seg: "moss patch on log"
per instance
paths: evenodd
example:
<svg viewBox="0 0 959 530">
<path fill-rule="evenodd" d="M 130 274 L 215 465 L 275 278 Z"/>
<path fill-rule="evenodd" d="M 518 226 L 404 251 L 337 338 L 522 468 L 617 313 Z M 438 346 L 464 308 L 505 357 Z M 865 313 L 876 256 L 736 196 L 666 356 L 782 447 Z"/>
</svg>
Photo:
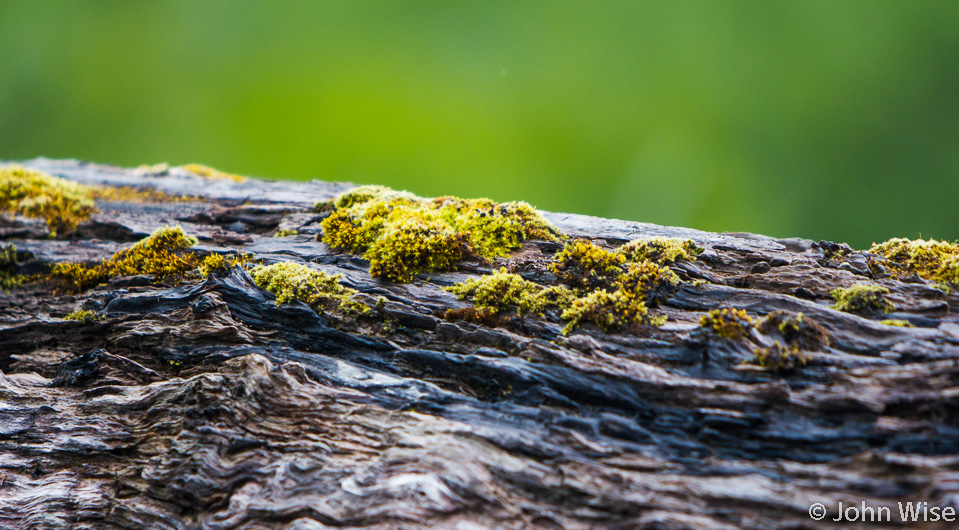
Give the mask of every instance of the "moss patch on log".
<svg viewBox="0 0 959 530">
<path fill-rule="evenodd" d="M 255 266 L 250 272 L 253 279 L 257 285 L 275 295 L 277 305 L 294 301 L 301 301 L 318 313 L 338 310 L 346 314 L 363 314 L 371 312 L 368 307 L 352 298 L 358 292 L 341 285 L 339 281 L 342 275 L 330 275 L 307 266 L 291 262 L 281 262 L 276 264 Z"/>
<path fill-rule="evenodd" d="M 895 311 L 895 305 L 884 296 L 890 292 L 887 288 L 877 285 L 860 283 L 847 288 L 836 288 L 829 293 L 837 302 L 832 306 L 838 310 L 851 313 L 855 313 L 868 316 Z"/>
</svg>

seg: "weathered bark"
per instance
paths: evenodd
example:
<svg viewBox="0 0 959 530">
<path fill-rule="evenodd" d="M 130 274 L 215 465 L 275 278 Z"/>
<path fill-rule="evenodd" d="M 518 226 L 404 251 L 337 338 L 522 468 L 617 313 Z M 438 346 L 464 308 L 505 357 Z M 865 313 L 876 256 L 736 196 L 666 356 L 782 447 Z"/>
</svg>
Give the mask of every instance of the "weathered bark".
<svg viewBox="0 0 959 530">
<path fill-rule="evenodd" d="M 44 240 L 45 228 L 26 219 L 6 220 L 0 230 L 29 259 L 20 264 L 21 273 L 41 272 L 55 262 L 99 259 L 171 222 L 201 239 L 198 251 L 241 250 L 267 262 L 291 260 L 343 275 L 343 284 L 388 300 L 383 312 L 394 325 L 390 333 L 342 327 L 298 302 L 279 306 L 242 271 L 174 286 L 154 285 L 149 278 L 126 277 L 76 296 L 55 296 L 38 285 L 0 295 L 0 528 L 750 528 L 823 528 L 836 523 L 810 520 L 809 505 L 838 503 L 892 507 L 893 520 L 861 527 L 918 527 L 899 520 L 896 501 L 923 501 L 938 507 L 959 506 L 959 298 L 926 285 L 883 279 L 902 317 L 917 327 L 893 327 L 829 308 L 828 290 L 854 284 L 870 273 L 838 269 L 811 241 L 715 233 L 566 214 L 547 215 L 564 233 L 613 245 L 647 234 L 690 238 L 708 250 L 697 261 L 677 266 L 677 273 L 705 284 L 687 283 L 658 310 L 670 317 L 665 327 L 636 334 L 608 334 L 588 327 L 563 337 L 560 324 L 539 319 L 512 320 L 499 328 L 443 319 L 444 310 L 469 306 L 440 288 L 490 269 L 490 264 L 468 261 L 459 272 L 424 275 L 412 285 L 371 280 L 366 262 L 315 241 L 321 217 L 311 207 L 348 187 L 341 184 L 204 179 L 180 173 L 157 175 L 82 163 L 36 160 L 26 164 L 83 183 L 146 186 L 205 199 L 197 202 L 148 204 L 104 203 L 71 241 Z M 833 340 L 794 373 L 778 374 L 745 366 L 766 338 L 759 331 L 747 343 L 716 340 L 696 332 L 702 312 L 721 307 L 743 308 L 758 316 L 777 310 L 800 312 L 826 329 Z M 72 322 L 58 318 L 81 306 L 105 311 L 103 322 Z M 558 244 L 532 241 L 520 252 L 526 257 L 552 255 Z M 270 238 L 276 228 L 298 229 L 298 236 Z"/>
</svg>

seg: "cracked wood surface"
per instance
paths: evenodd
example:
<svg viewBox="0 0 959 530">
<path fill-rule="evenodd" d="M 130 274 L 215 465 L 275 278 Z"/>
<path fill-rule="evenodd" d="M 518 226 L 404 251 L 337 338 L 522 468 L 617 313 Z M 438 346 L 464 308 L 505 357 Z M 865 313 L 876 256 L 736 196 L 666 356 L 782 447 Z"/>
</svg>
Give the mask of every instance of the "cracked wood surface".
<svg viewBox="0 0 959 530">
<path fill-rule="evenodd" d="M 493 270 L 501 263 L 464 262 L 457 272 L 421 275 L 410 285 L 373 280 L 365 261 L 316 241 L 321 216 L 312 206 L 350 188 L 347 184 L 244 181 L 202 178 L 176 168 L 159 173 L 40 158 L 23 164 L 83 183 L 150 187 L 198 201 L 154 204 L 103 203 L 70 241 L 48 240 L 42 219 L 3 218 L 0 235 L 28 257 L 17 266 L 24 275 L 42 272 L 58 261 L 97 261 L 166 224 L 178 224 L 200 240 L 197 252 L 241 251 L 269 263 L 287 260 L 343 275 L 342 282 L 373 299 L 383 296 L 390 330 L 343 325 L 298 303 L 279 305 L 243 271 L 172 285 L 156 285 L 147 277 L 123 277 L 81 294 L 57 296 L 34 284 L 0 297 L 0 528 L 322 529 L 327 528 L 591 528 L 714 529 L 827 528 L 834 523 L 812 521 L 806 511 L 814 502 L 894 506 L 897 501 L 925 501 L 936 506 L 959 506 L 959 297 L 926 285 L 879 278 L 828 259 L 813 241 L 703 231 L 556 213 L 546 215 L 565 234 L 612 246 L 646 235 L 691 238 L 707 252 L 673 269 L 689 281 L 656 311 L 669 317 L 666 326 L 638 334 L 608 334 L 588 326 L 564 337 L 561 322 L 517 318 L 497 327 L 444 319 L 445 310 L 469 307 L 441 287 Z M 755 349 L 774 340 L 756 329 L 747 342 L 718 341 L 699 332 L 698 320 L 708 309 L 743 308 L 756 317 L 778 310 L 800 312 L 829 332 L 831 345 L 807 352 L 809 363 L 792 373 L 774 373 L 749 365 Z M 896 314 L 916 327 L 895 327 L 832 309 L 828 291 L 867 280 L 889 287 Z M 519 254 L 549 257 L 562 245 L 530 240 Z M 105 314 L 103 321 L 77 322 L 60 318 L 82 306 Z M 861 528 L 917 527 L 894 520 Z M 278 229 L 299 231 L 294 237 L 270 237 Z"/>
</svg>

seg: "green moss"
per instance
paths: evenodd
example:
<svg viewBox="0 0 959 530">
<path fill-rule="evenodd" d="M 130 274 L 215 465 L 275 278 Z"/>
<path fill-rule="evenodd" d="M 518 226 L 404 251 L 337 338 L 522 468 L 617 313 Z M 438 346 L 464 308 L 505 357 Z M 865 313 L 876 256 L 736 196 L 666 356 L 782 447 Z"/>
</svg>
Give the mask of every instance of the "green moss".
<svg viewBox="0 0 959 530">
<path fill-rule="evenodd" d="M 908 321 L 904 320 L 896 319 L 887 319 L 880 321 L 880 324 L 889 326 L 900 327 L 906 327 L 910 328 L 915 327 L 913 324 Z"/>
<path fill-rule="evenodd" d="M 892 262 L 893 266 L 886 269 L 893 277 L 902 278 L 917 274 L 922 278 L 954 287 L 959 286 L 959 245 L 942 241 L 933 240 L 894 238 L 883 243 L 875 244 L 869 249 L 870 253 L 877 254 Z"/>
<path fill-rule="evenodd" d="M 0 289 L 7 290 L 19 287 L 22 283 L 23 278 L 15 274 L 15 268 L 17 264 L 17 251 L 15 245 L 9 244 L 4 246 L 0 246 Z"/>
<path fill-rule="evenodd" d="M 187 234 L 178 226 L 171 227 L 167 226 L 159 229 L 149 236 L 137 242 L 129 248 L 119 251 L 110 258 L 93 265 L 78 263 L 66 263 L 56 264 L 45 279 L 64 284 L 66 291 L 76 293 L 106 282 L 110 277 L 143 274 L 153 274 L 157 281 L 180 278 L 188 274 L 198 267 L 200 260 L 196 254 L 184 251 L 196 244 L 197 240 Z"/>
<path fill-rule="evenodd" d="M 277 230 L 273 235 L 273 237 L 286 237 L 300 234 L 297 230 L 293 229 L 283 229 L 281 230 Z"/>
<path fill-rule="evenodd" d="M 563 312 L 562 319 L 569 321 L 563 332 L 567 334 L 580 325 L 587 322 L 595 324 L 603 330 L 609 332 L 622 331 L 640 325 L 660 326 L 666 321 L 665 317 L 654 317 L 649 315 L 647 307 L 640 296 L 620 290 L 612 292 L 604 290 L 598 290 L 574 301 L 569 309 Z"/>
<path fill-rule="evenodd" d="M 74 230 L 79 222 L 87 218 L 96 210 L 93 198 L 93 188 L 21 166 L 8 166 L 0 168 L 0 211 L 6 211 L 30 217 L 44 217 L 53 233 L 62 233 Z"/>
<path fill-rule="evenodd" d="M 560 286 L 544 287 L 524 279 L 518 275 L 509 273 L 503 268 L 493 274 L 470 280 L 445 288 L 461 299 L 472 299 L 477 310 L 493 315 L 506 312 L 515 307 L 518 314 L 541 314 L 549 308 L 567 309 L 575 298 L 575 293 L 566 287 Z"/>
<path fill-rule="evenodd" d="M 787 344 L 794 345 L 805 350 L 817 350 L 829 345 L 831 341 L 828 333 L 823 327 L 809 319 L 802 313 L 792 313 L 785 311 L 774 311 L 766 316 L 756 327 L 765 334 L 779 334 Z"/>
<path fill-rule="evenodd" d="M 180 168 L 206 178 L 226 179 L 238 182 L 243 182 L 247 180 L 247 178 L 239 175 L 223 172 L 208 166 L 193 163 L 180 166 Z"/>
<path fill-rule="evenodd" d="M 787 372 L 792 371 L 807 363 L 808 358 L 805 354 L 801 353 L 797 347 L 782 346 L 777 340 L 773 346 L 755 349 L 753 363 L 774 372 Z"/>
<path fill-rule="evenodd" d="M 846 289 L 840 288 L 832 290 L 830 294 L 836 301 L 832 308 L 842 311 L 870 316 L 880 313 L 887 313 L 895 310 L 894 304 L 886 299 L 885 295 L 889 293 L 888 289 L 877 285 L 869 284 L 856 284 Z"/>
<path fill-rule="evenodd" d="M 556 254 L 551 269 L 560 281 L 575 288 L 585 289 L 610 288 L 615 281 L 624 272 L 626 259 L 623 255 L 603 249 L 588 240 L 577 240 L 567 244 L 562 251 Z"/>
<path fill-rule="evenodd" d="M 627 264 L 626 271 L 619 276 L 614 283 L 617 289 L 634 295 L 643 299 L 647 305 L 654 307 L 674 293 L 677 287 L 681 282 L 680 278 L 668 268 L 660 266 L 650 261 L 642 261 L 640 262 Z"/>
<path fill-rule="evenodd" d="M 674 263 L 678 260 L 693 261 L 704 249 L 696 246 L 691 240 L 687 239 L 660 237 L 646 237 L 627 242 L 616 251 L 630 261 L 637 261 L 648 260 L 663 265 Z"/>
<path fill-rule="evenodd" d="M 752 319 L 744 310 L 740 309 L 724 308 L 720 309 L 712 310 L 701 318 L 700 324 L 702 328 L 716 335 L 721 338 L 738 341 L 745 340 L 749 335 L 749 331 L 753 324 Z"/>
<path fill-rule="evenodd" d="M 343 286 L 338 282 L 342 275 L 330 275 L 307 266 L 290 262 L 282 262 L 277 264 L 256 266 L 251 271 L 251 275 L 258 286 L 275 294 L 277 305 L 297 300 L 306 304 L 318 313 L 338 311 L 348 314 L 364 314 L 370 312 L 369 308 L 353 299 L 356 291 Z"/>
<path fill-rule="evenodd" d="M 239 255 L 231 256 L 215 253 L 205 256 L 198 266 L 198 271 L 201 276 L 208 277 L 215 273 L 225 273 L 236 266 L 243 266 L 253 261 L 253 255 Z"/>
<path fill-rule="evenodd" d="M 64 320 L 78 321 L 85 322 L 90 322 L 94 321 L 103 320 L 103 317 L 97 314 L 96 312 L 88 310 L 76 310 L 63 317 Z"/>
<path fill-rule="evenodd" d="M 418 272 L 452 270 L 458 261 L 471 254 L 488 260 L 506 256 L 528 238 L 559 239 L 559 233 L 533 208 L 526 203 L 516 202 L 498 204 L 486 199 L 465 200 L 449 197 L 428 199 L 378 186 L 360 186 L 340 195 L 332 202 L 336 210 L 322 222 L 324 233 L 322 240 L 332 246 L 362 255 L 371 262 L 371 275 L 397 281 L 409 282 Z"/>
</svg>

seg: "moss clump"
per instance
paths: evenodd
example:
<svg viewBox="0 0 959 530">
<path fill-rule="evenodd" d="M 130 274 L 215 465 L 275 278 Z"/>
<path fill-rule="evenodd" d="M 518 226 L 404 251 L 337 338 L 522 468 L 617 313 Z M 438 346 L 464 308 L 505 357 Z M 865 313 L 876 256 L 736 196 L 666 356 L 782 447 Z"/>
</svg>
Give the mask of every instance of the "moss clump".
<svg viewBox="0 0 959 530">
<path fill-rule="evenodd" d="M 182 169 L 206 178 L 213 178 L 233 180 L 233 181 L 242 182 L 247 180 L 247 178 L 239 175 L 223 172 L 208 166 L 193 163 L 180 166 L 181 170 Z"/>
<path fill-rule="evenodd" d="M 22 277 L 15 275 L 15 269 L 17 262 L 17 251 L 15 245 L 9 244 L 4 246 L 0 246 L 0 289 L 7 290 L 15 288 L 22 284 Z"/>
<path fill-rule="evenodd" d="M 63 317 L 64 320 L 78 321 L 83 322 L 89 322 L 103 320 L 103 317 L 99 315 L 95 312 L 90 310 L 76 310 Z"/>
<path fill-rule="evenodd" d="M 505 312 L 515 306 L 518 315 L 534 313 L 542 314 L 548 309 L 567 309 L 575 298 L 575 292 L 563 286 L 544 287 L 526 280 L 516 274 L 511 274 L 502 268 L 493 274 L 470 280 L 445 288 L 461 299 L 471 298 L 476 309 L 483 314 L 494 315 Z"/>
<path fill-rule="evenodd" d="M 213 253 L 205 256 L 198 266 L 198 271 L 201 276 L 208 277 L 216 273 L 224 273 L 236 266 L 243 266 L 253 261 L 252 255 L 239 255 L 231 256 Z"/>
<path fill-rule="evenodd" d="M 632 294 L 643 299 L 648 306 L 654 307 L 674 293 L 677 287 L 681 282 L 680 278 L 668 268 L 660 266 L 650 261 L 642 261 L 638 263 L 629 263 L 625 271 L 616 279 L 615 284 L 618 290 Z"/>
<path fill-rule="evenodd" d="M 592 289 L 610 287 L 623 272 L 626 258 L 622 255 L 601 248 L 588 240 L 576 240 L 566 245 L 563 250 L 555 255 L 551 269 L 560 281 L 575 288 Z"/>
<path fill-rule="evenodd" d="M 338 282 L 342 275 L 330 275 L 307 266 L 290 262 L 282 262 L 277 264 L 256 266 L 251 271 L 251 276 L 257 285 L 276 295 L 277 305 L 297 300 L 306 304 L 318 313 L 337 311 L 347 314 L 364 314 L 370 311 L 368 307 L 352 299 L 357 291 L 343 286 Z"/>
<path fill-rule="evenodd" d="M 880 321 L 880 324 L 889 326 L 900 327 L 904 327 L 911 328 L 916 327 L 908 321 L 904 320 L 896 319 L 886 319 Z"/>
<path fill-rule="evenodd" d="M 666 321 L 665 317 L 654 317 L 650 316 L 646 305 L 640 296 L 620 290 L 612 292 L 604 290 L 597 290 L 584 297 L 574 300 L 570 308 L 563 312 L 562 319 L 569 321 L 562 333 L 567 334 L 583 323 L 589 322 L 608 332 L 620 331 L 641 325 L 661 326 Z"/>
<path fill-rule="evenodd" d="M 881 313 L 888 313 L 895 310 L 895 305 L 884 297 L 890 292 L 887 288 L 871 284 L 856 284 L 846 289 L 838 288 L 833 290 L 829 293 L 836 301 L 832 308 L 842 311 L 870 316 Z"/>
<path fill-rule="evenodd" d="M 79 222 L 89 217 L 96 209 L 92 196 L 93 188 L 21 166 L 7 166 L 0 169 L 0 211 L 6 211 L 30 217 L 44 217 L 53 233 L 62 233 L 74 230 Z"/>
<path fill-rule="evenodd" d="M 782 346 L 777 340 L 773 346 L 755 349 L 753 363 L 774 372 L 789 372 L 803 366 L 807 363 L 808 358 L 805 354 L 801 353 L 797 347 Z"/>
<path fill-rule="evenodd" d="M 687 239 L 660 237 L 646 237 L 631 241 L 618 248 L 617 253 L 625 256 L 627 260 L 632 261 L 648 260 L 663 265 L 668 265 L 678 260 L 693 261 L 697 255 L 702 253 L 704 249 L 696 246 L 691 240 Z"/>
<path fill-rule="evenodd" d="M 283 229 L 281 230 L 277 230 L 273 235 L 273 237 L 286 237 L 300 234 L 297 230 L 293 229 Z"/>
<path fill-rule="evenodd" d="M 785 311 L 774 311 L 766 316 L 756 327 L 765 334 L 777 333 L 784 339 L 787 344 L 794 345 L 804 350 L 817 350 L 830 344 L 830 338 L 828 332 L 820 325 L 806 317 L 801 313 L 793 313 Z"/>
<path fill-rule="evenodd" d="M 159 229 L 149 236 L 137 242 L 129 248 L 117 252 L 110 258 L 94 265 L 79 263 L 66 263 L 56 264 L 46 279 L 66 284 L 65 291 L 76 293 L 106 282 L 110 277 L 143 274 L 151 274 L 159 281 L 182 277 L 198 267 L 200 260 L 194 253 L 183 252 L 197 243 L 195 238 L 187 234 L 178 226 L 168 226 Z"/>
<path fill-rule="evenodd" d="M 872 245 L 868 252 L 884 257 L 896 266 L 888 268 L 891 275 L 898 278 L 903 278 L 916 274 L 924 279 L 955 287 L 959 285 L 959 245 L 942 241 L 933 240 L 894 238 L 882 243 Z"/>
<path fill-rule="evenodd" d="M 452 270 L 458 261 L 470 254 L 489 260 L 506 256 L 528 238 L 559 239 L 559 233 L 533 208 L 526 203 L 516 202 L 498 204 L 486 199 L 465 200 L 449 197 L 428 199 L 378 186 L 362 186 L 345 192 L 332 201 L 335 211 L 321 222 L 324 232 L 322 240 L 332 246 L 362 255 L 371 262 L 371 276 L 409 283 L 418 272 Z"/>
<path fill-rule="evenodd" d="M 722 338 L 737 341 L 745 340 L 749 335 L 749 331 L 753 324 L 752 318 L 742 309 L 723 308 L 723 309 L 712 310 L 701 318 L 700 324 L 702 328 Z"/>
</svg>

